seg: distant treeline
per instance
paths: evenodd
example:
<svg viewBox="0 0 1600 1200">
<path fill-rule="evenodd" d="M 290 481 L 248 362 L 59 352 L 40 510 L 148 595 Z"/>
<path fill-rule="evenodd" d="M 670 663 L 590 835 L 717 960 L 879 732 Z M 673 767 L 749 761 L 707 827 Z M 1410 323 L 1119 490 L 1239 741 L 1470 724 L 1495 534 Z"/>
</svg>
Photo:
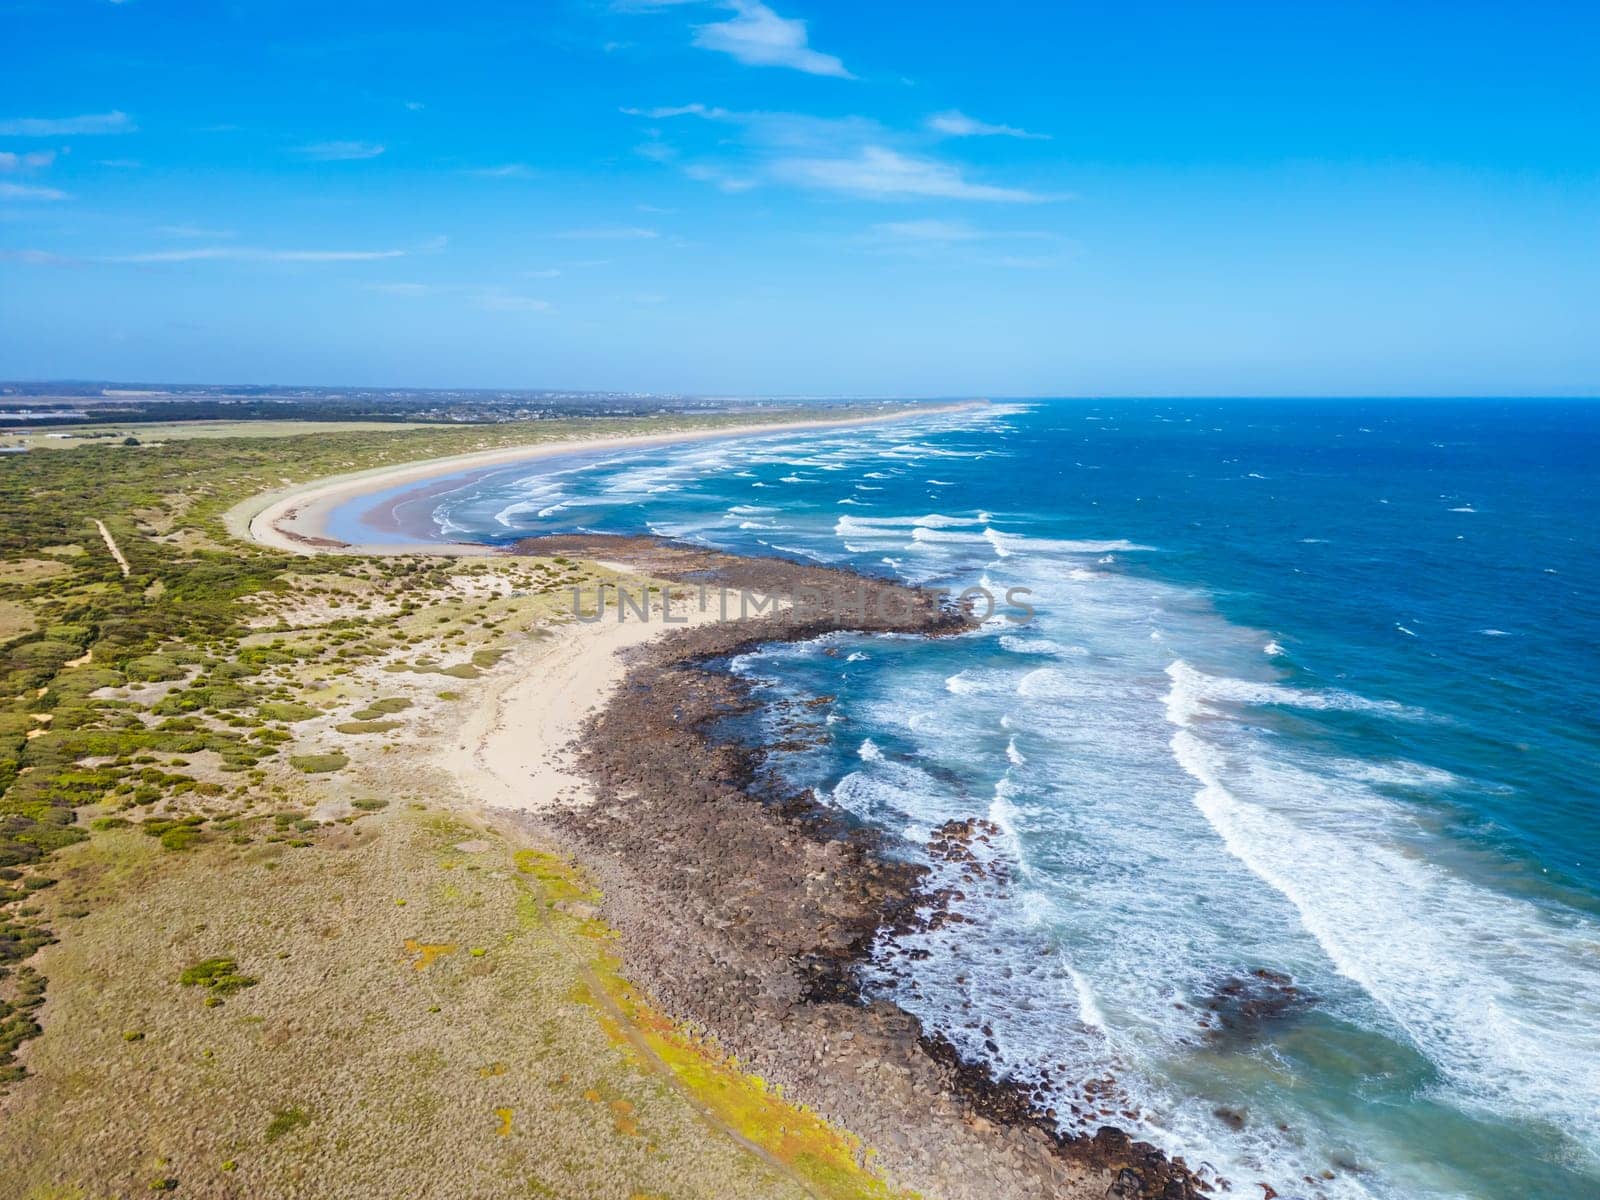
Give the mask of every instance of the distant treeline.
<svg viewBox="0 0 1600 1200">
<path fill-rule="evenodd" d="M 486 398 L 442 404 L 432 395 L 378 401 L 372 398 L 171 399 L 95 401 L 91 399 L 61 402 L 59 394 L 51 401 L 36 402 L 14 394 L 0 397 L 0 423 L 17 429 L 33 425 L 84 425 L 203 420 L 282 420 L 337 421 L 362 420 L 455 424 L 557 419 L 578 416 L 640 417 L 673 413 L 718 411 L 732 407 L 728 402 L 641 400 L 629 402 L 597 399 L 529 402 L 511 399 Z"/>
</svg>

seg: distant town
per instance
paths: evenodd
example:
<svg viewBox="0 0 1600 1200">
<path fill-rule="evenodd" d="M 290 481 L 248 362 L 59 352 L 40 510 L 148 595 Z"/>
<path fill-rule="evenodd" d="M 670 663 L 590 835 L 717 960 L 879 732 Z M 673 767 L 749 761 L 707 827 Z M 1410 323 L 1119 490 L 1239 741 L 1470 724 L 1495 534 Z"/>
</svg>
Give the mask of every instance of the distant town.
<svg viewBox="0 0 1600 1200">
<path fill-rule="evenodd" d="M 0 436 L 37 431 L 40 426 L 98 426 L 148 422 L 224 420 L 385 421 L 412 423 L 492 423 L 586 416 L 632 417 L 738 409 L 754 411 L 784 407 L 803 401 L 809 406 L 862 402 L 808 397 L 731 397 L 596 391 L 433 389 L 84 381 L 0 381 Z"/>
</svg>

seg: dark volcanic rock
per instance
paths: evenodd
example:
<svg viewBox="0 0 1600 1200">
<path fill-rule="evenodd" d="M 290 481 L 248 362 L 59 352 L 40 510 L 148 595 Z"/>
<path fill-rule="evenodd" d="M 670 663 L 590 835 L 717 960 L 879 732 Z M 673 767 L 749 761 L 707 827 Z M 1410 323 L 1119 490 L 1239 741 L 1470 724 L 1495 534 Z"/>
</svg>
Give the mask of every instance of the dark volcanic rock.
<svg viewBox="0 0 1600 1200">
<path fill-rule="evenodd" d="M 579 759 L 595 784 L 596 804 L 559 815 L 547 831 L 568 845 L 605 888 L 605 915 L 623 936 L 628 972 L 674 1015 L 701 1028 L 792 1095 L 875 1145 L 899 1182 L 946 1198 L 1065 1197 L 1192 1198 L 1201 1187 L 1181 1164 L 1109 1127 L 1093 1138 L 1067 1139 L 1026 1089 L 996 1080 L 891 1003 L 864 1000 L 855 973 L 880 928 L 912 928 L 927 901 L 923 868 L 892 859 L 875 833 L 849 827 L 808 792 L 787 791 L 762 765 L 763 753 L 715 737 L 722 719 L 756 707 L 746 684 L 714 664 L 763 643 L 857 629 L 943 637 L 971 629 L 968 619 L 935 594 L 826 567 L 736 557 L 654 539 L 572 536 L 522 542 L 518 551 L 624 562 L 635 571 L 681 584 L 684 602 L 718 607 L 721 587 L 808 599 L 784 611 L 678 629 L 641 649 L 610 706 L 590 720 Z M 970 844 L 992 832 L 986 821 L 951 822 L 935 835 L 936 854 L 976 865 Z"/>
</svg>

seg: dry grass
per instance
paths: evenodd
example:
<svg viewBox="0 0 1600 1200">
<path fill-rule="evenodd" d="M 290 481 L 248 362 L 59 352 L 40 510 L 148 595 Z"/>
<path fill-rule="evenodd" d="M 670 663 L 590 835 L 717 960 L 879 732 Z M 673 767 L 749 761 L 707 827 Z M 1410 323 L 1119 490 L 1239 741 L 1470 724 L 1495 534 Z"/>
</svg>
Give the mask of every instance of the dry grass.
<svg viewBox="0 0 1600 1200">
<path fill-rule="evenodd" d="M 35 628 L 37 623 L 33 613 L 26 605 L 16 601 L 0 600 L 0 642 L 8 641 Z"/>
<path fill-rule="evenodd" d="M 358 431 L 385 431 L 423 428 L 420 424 L 407 422 L 258 420 L 216 421 L 153 422 L 107 425 L 43 426 L 25 430 L 13 430 L 0 438 L 6 445 L 22 445 L 34 449 L 68 449 L 89 445 L 115 445 L 131 435 L 146 445 L 199 438 L 274 438 L 313 434 L 321 435 Z"/>
<path fill-rule="evenodd" d="M 51 982 L 44 1034 L 26 1051 L 32 1074 L 7 1095 L 0 1163 L 9 1196 L 28 1197 L 136 1195 L 172 1178 L 187 1197 L 551 1196 L 579 1198 L 801 1196 L 807 1193 L 776 1161 L 740 1145 L 704 1118 L 682 1090 L 607 1034 L 586 981 L 604 966 L 605 930 L 567 905 L 578 885 L 546 859 L 535 873 L 518 869 L 505 837 L 442 813 L 400 805 L 318 835 L 309 847 L 210 845 L 188 855 L 165 854 L 139 833 L 114 828 L 71 850 L 52 904 L 62 911 L 91 907 L 42 958 Z M 183 971 L 222 955 L 259 982 L 208 1005 L 206 989 L 181 984 Z M 877 1189 L 862 1176 L 830 1194 L 870 1194 Z"/>
<path fill-rule="evenodd" d="M 72 568 L 63 562 L 49 559 L 21 558 L 0 563 L 0 585 L 31 584 L 68 574 Z"/>
</svg>

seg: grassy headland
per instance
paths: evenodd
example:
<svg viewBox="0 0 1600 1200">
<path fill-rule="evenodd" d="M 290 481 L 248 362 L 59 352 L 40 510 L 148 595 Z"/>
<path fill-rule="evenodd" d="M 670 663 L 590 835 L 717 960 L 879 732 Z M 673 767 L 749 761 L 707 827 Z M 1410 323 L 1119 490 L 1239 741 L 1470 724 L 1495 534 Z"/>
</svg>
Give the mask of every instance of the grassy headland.
<svg viewBox="0 0 1600 1200">
<path fill-rule="evenodd" d="M 473 816 L 472 802 L 429 758 L 505 652 L 561 623 L 569 586 L 615 576 L 571 559 L 303 558 L 229 540 L 221 515 L 245 496 L 336 473 L 546 440 L 748 422 L 731 415 L 224 438 L 7 456 L 0 466 L 0 937 L 0 1174 L 11 1194 L 40 1197 L 122 1195 L 173 1188 L 195 1195 L 880 1195 L 886 1190 L 848 1137 L 787 1104 L 663 1018 L 621 978 L 583 880 L 568 866 Z"/>
</svg>

